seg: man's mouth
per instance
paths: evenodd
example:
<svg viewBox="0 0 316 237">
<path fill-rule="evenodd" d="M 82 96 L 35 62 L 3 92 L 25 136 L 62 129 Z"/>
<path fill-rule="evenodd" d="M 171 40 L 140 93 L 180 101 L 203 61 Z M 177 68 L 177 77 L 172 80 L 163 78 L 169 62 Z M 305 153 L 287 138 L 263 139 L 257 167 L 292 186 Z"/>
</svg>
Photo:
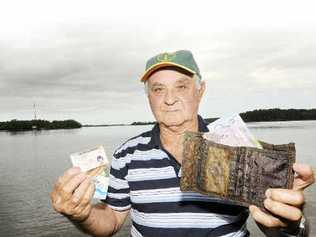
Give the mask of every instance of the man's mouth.
<svg viewBox="0 0 316 237">
<path fill-rule="evenodd" d="M 176 112 L 180 110 L 178 110 L 165 110 L 165 112 Z"/>
</svg>

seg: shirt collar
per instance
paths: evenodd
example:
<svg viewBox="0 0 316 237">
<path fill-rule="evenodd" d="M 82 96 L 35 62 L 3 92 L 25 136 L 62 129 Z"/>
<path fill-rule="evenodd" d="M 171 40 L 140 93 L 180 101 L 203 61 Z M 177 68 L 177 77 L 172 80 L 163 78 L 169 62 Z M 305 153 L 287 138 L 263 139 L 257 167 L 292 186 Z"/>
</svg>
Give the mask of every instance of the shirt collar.
<svg viewBox="0 0 316 237">
<path fill-rule="evenodd" d="M 161 146 L 160 135 L 160 130 L 159 125 L 157 122 L 152 129 L 151 132 L 151 139 L 149 143 L 151 145 L 154 147 L 159 148 L 163 146 Z M 209 129 L 207 127 L 208 124 L 206 122 L 199 114 L 198 117 L 198 131 L 204 133 L 209 131 Z"/>
</svg>

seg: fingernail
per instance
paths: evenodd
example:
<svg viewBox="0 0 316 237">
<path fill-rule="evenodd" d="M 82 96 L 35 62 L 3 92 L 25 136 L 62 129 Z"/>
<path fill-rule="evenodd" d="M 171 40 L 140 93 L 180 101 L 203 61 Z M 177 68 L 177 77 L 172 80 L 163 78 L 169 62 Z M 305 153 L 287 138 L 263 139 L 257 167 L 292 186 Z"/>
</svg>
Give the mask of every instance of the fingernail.
<svg viewBox="0 0 316 237">
<path fill-rule="evenodd" d="M 267 189 L 265 193 L 266 197 L 269 198 L 271 197 L 271 190 L 269 189 Z"/>
</svg>

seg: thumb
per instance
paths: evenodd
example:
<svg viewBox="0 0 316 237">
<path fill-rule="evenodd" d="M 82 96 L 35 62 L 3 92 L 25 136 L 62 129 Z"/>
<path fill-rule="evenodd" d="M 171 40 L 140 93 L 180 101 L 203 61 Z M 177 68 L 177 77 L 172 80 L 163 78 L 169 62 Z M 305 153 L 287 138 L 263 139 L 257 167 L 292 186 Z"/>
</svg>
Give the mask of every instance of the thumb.
<svg viewBox="0 0 316 237">
<path fill-rule="evenodd" d="M 294 163 L 293 165 L 293 169 L 296 173 L 296 178 L 295 176 L 293 188 L 295 190 L 302 190 L 304 189 L 315 182 L 315 176 L 312 167 L 308 165 L 304 164 Z"/>
</svg>

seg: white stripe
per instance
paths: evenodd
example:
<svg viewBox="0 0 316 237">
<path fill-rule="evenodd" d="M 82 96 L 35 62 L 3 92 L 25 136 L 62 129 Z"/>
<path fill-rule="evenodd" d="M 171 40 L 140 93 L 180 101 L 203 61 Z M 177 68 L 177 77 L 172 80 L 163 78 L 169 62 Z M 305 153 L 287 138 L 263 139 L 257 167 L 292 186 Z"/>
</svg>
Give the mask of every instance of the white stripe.
<svg viewBox="0 0 316 237">
<path fill-rule="evenodd" d="M 150 142 L 151 138 L 152 137 L 145 137 L 139 136 L 141 137 L 137 137 L 128 141 L 119 148 L 115 153 L 119 153 L 124 150 L 128 148 L 129 147 L 134 147 L 138 145 L 139 144 L 148 144 Z"/>
<path fill-rule="evenodd" d="M 137 229 L 132 225 L 131 230 L 131 236 L 134 237 L 143 237 L 141 233 L 139 233 Z"/>
<path fill-rule="evenodd" d="M 221 202 L 225 202 L 215 197 L 211 197 L 194 192 L 182 192 L 179 187 L 172 187 L 174 188 L 154 189 L 142 190 L 132 191 L 130 192 L 131 200 L 134 203 L 146 203 L 165 202 L 169 202 L 190 201 L 204 201 L 208 202 L 212 201 Z"/>
<path fill-rule="evenodd" d="M 131 156 L 132 158 L 132 160 L 150 160 L 155 159 L 160 160 L 167 157 L 166 153 L 162 151 L 159 149 L 151 149 L 149 150 L 143 151 L 137 150 L 132 154 L 128 154 L 124 157 L 128 157 Z"/>
<path fill-rule="evenodd" d="M 127 210 L 131 208 L 131 205 L 123 206 L 124 207 L 109 205 L 111 204 L 107 204 L 111 209 L 119 211 L 123 211 Z"/>
<path fill-rule="evenodd" d="M 172 178 L 176 177 L 176 175 L 173 167 L 169 166 L 161 168 L 148 168 L 134 169 L 130 169 L 126 178 L 129 181 L 135 181 L 154 180 L 165 179 Z"/>
<path fill-rule="evenodd" d="M 119 170 L 125 167 L 127 163 L 130 163 L 131 161 L 132 156 L 126 156 L 121 158 L 117 158 L 113 157 L 112 160 L 112 162 L 111 167 L 116 170 Z"/>
<path fill-rule="evenodd" d="M 128 194 L 124 193 L 114 193 L 108 192 L 107 196 L 111 198 L 118 199 L 122 199 L 129 198 L 130 196 L 128 192 Z"/>
<path fill-rule="evenodd" d="M 243 225 L 241 229 L 236 232 L 230 233 L 226 235 L 220 237 L 240 237 L 245 236 L 247 230 L 246 225 L 247 224 Z"/>
<path fill-rule="evenodd" d="M 113 157 L 112 160 L 112 168 L 118 170 L 125 167 L 128 162 L 129 164 L 132 160 L 141 161 L 143 160 L 146 161 L 154 159 L 155 160 L 161 160 L 168 157 L 167 156 L 166 153 L 158 149 L 153 149 L 145 151 L 135 150 L 135 152 L 131 154 L 126 154 L 126 156 L 124 157 L 117 158 Z"/>
<path fill-rule="evenodd" d="M 132 208 L 131 210 L 131 214 L 133 221 L 140 225 L 157 228 L 214 228 L 218 227 L 222 225 L 229 224 L 235 222 L 240 216 L 225 215 L 221 215 L 212 213 L 148 213 L 140 212 Z"/>
<path fill-rule="evenodd" d="M 112 175 L 110 174 L 109 182 L 109 186 L 117 190 L 122 189 L 129 188 L 128 182 L 125 180 L 116 178 Z"/>
</svg>

